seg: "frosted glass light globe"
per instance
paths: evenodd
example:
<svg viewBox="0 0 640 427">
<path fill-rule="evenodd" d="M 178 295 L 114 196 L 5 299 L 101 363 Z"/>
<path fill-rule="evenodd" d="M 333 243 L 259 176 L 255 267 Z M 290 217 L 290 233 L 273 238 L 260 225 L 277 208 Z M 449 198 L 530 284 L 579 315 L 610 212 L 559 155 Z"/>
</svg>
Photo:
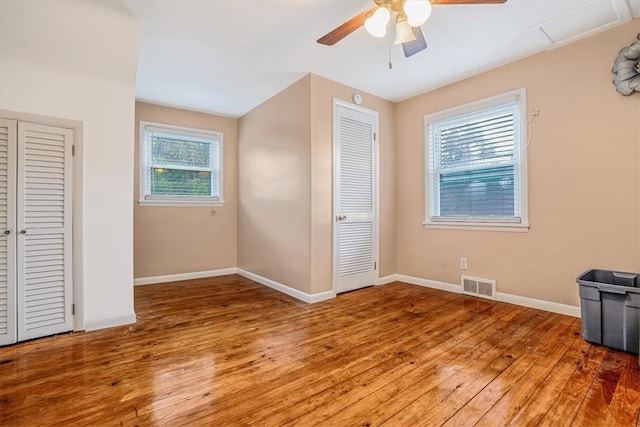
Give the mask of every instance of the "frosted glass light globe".
<svg viewBox="0 0 640 427">
<path fill-rule="evenodd" d="M 388 23 L 390 19 L 390 11 L 385 7 L 380 7 L 375 11 L 373 15 L 366 19 L 364 26 L 368 33 L 374 37 L 381 38 L 385 36 Z"/>
<path fill-rule="evenodd" d="M 427 0 L 406 0 L 404 4 L 404 11 L 407 17 L 407 20 L 410 26 L 414 27 L 418 27 L 422 25 L 426 22 L 430 15 L 432 10 L 432 4 Z"/>
</svg>

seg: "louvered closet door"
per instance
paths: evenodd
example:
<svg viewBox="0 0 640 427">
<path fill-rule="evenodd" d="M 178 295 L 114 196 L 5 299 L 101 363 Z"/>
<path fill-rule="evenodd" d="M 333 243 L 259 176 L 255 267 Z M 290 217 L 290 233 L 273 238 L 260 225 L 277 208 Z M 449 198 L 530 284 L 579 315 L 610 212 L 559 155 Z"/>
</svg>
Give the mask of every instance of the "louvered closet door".
<svg viewBox="0 0 640 427">
<path fill-rule="evenodd" d="M 377 122 L 377 113 L 336 104 L 335 110 L 334 137 L 335 150 L 334 191 L 335 227 L 334 238 L 334 287 L 336 292 L 344 292 L 376 284 L 377 235 L 376 180 L 377 151 L 375 137 Z"/>
<path fill-rule="evenodd" d="M 16 242 L 16 210 L 15 201 L 16 179 L 16 147 L 17 121 L 0 119 L 0 345 L 15 343 L 17 337 L 15 264 Z"/>
<path fill-rule="evenodd" d="M 71 166 L 72 130 L 20 122 L 18 126 L 18 160 L 17 211 L 18 233 L 17 237 L 18 317 L 18 341 L 68 331 L 73 328 L 72 311 L 71 238 L 71 191 L 72 187 Z"/>
</svg>

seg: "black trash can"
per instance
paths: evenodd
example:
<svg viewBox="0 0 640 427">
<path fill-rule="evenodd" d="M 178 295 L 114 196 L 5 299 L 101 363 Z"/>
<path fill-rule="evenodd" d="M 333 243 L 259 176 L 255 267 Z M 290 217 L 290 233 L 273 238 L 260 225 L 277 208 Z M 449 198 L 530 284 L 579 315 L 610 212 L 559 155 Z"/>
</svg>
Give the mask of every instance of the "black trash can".
<svg viewBox="0 0 640 427">
<path fill-rule="evenodd" d="M 585 272 L 577 278 L 581 302 L 582 337 L 589 342 L 620 350 L 638 354 L 640 345 L 640 281 L 638 273 L 627 273 L 594 269 Z"/>
</svg>

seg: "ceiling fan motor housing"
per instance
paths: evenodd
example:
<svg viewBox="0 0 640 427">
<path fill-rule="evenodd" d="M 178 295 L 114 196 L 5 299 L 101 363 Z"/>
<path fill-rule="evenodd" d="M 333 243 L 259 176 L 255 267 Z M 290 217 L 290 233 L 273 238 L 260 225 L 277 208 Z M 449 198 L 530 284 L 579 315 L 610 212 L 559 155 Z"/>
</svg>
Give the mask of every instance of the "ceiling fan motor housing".
<svg viewBox="0 0 640 427">
<path fill-rule="evenodd" d="M 403 12 L 403 7 L 405 0 L 374 0 L 375 4 L 380 7 L 386 7 L 390 9 L 391 11 L 396 12 Z"/>
<path fill-rule="evenodd" d="M 400 25 L 411 27 L 411 35 L 407 31 L 408 36 L 396 42 L 402 43 L 406 58 L 427 48 L 420 26 L 428 19 L 431 12 L 431 5 L 494 4 L 502 4 L 509 0 L 421 0 L 409 5 L 411 12 L 405 9 L 408 0 L 373 0 L 375 6 L 365 10 L 328 33 L 317 40 L 318 43 L 331 46 L 363 26 L 378 12 L 384 10 L 386 17 L 377 21 L 382 21 L 369 26 L 376 30 L 366 29 L 377 38 L 384 37 L 391 13 L 396 13 L 396 28 Z"/>
</svg>

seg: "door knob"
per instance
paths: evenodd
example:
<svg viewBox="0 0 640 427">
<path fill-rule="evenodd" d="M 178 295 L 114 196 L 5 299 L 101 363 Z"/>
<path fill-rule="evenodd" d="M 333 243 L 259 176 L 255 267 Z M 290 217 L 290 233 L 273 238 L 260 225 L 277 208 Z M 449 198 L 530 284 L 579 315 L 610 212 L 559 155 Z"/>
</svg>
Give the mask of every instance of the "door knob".
<svg viewBox="0 0 640 427">
<path fill-rule="evenodd" d="M 6 230 L 5 229 L 4 234 L 7 235 L 11 234 L 11 231 L 10 230 Z"/>
<path fill-rule="evenodd" d="M 338 215 L 337 214 L 336 219 L 338 222 L 346 220 L 348 218 L 344 215 Z"/>
<path fill-rule="evenodd" d="M 20 231 L 20 234 L 24 235 L 27 234 L 27 231 L 23 229 L 23 230 Z"/>
</svg>

